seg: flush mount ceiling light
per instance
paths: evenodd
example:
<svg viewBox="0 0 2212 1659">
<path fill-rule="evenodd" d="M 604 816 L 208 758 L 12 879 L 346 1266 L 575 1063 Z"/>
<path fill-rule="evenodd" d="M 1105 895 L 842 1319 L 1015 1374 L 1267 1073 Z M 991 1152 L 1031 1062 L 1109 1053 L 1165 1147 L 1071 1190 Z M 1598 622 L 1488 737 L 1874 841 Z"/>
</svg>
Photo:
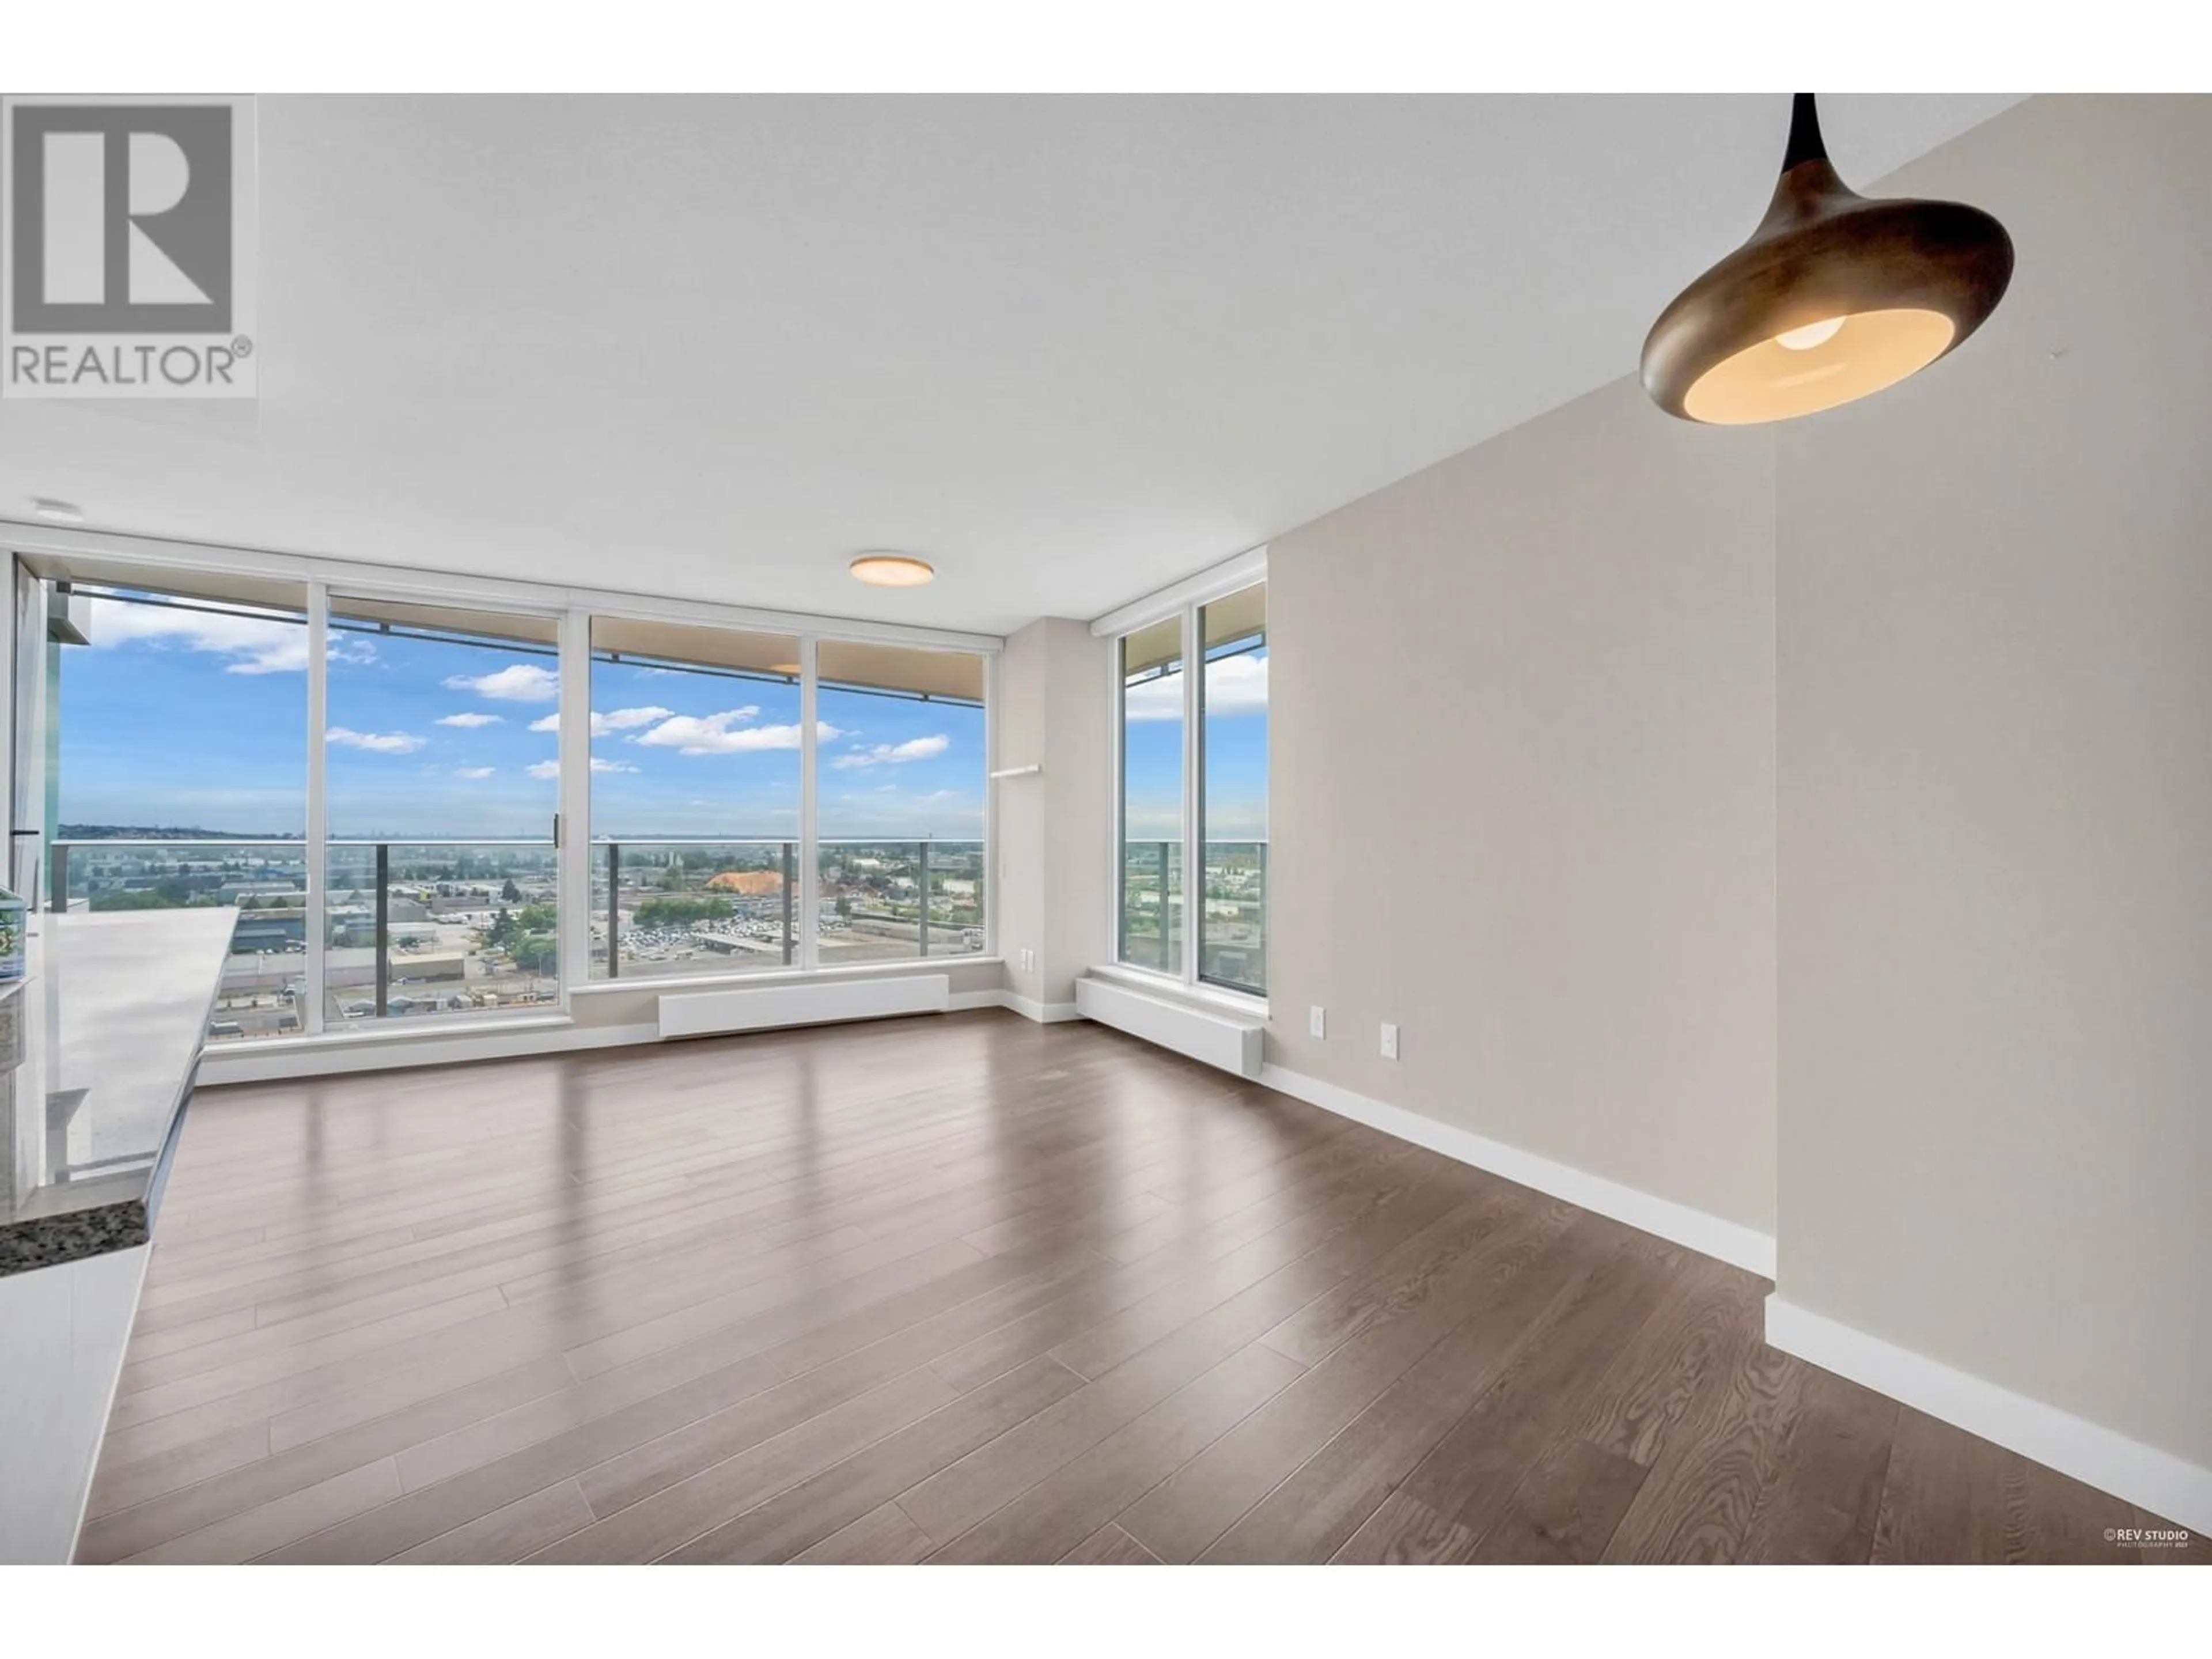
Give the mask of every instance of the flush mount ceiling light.
<svg viewBox="0 0 2212 1659">
<path fill-rule="evenodd" d="M 1796 94 L 1780 179 L 1765 216 L 1748 240 L 1694 281 L 1662 313 L 1644 343 L 1640 368 L 1646 392 L 1667 412 L 1695 422 L 1734 425 L 1783 420 L 1835 407 L 1893 385 L 1948 353 L 1986 320 L 2005 293 L 2014 266 L 2014 247 L 2002 225 L 1986 212 L 1959 203 L 1862 198 L 1842 183 L 1826 157 L 1812 94 Z"/>
<path fill-rule="evenodd" d="M 862 583 L 885 587 L 909 587 L 925 585 L 934 580 L 934 568 L 923 559 L 901 554 L 878 551 L 861 554 L 851 561 L 849 573 Z"/>
</svg>

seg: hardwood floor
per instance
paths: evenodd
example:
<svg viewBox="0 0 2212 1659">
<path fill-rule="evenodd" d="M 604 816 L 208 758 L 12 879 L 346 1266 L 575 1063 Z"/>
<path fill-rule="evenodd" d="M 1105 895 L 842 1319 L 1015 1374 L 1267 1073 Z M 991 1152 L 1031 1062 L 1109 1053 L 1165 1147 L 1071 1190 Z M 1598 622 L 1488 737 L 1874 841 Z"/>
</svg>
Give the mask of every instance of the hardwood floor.
<svg viewBox="0 0 2212 1659">
<path fill-rule="evenodd" d="M 1762 1279 L 1099 1028 L 981 1013 L 203 1093 L 189 1119 L 79 1550 L 83 1561 L 1063 1562 L 2124 1560 L 2105 1528 L 2160 1524 L 2125 1504 L 1763 1346 Z"/>
</svg>

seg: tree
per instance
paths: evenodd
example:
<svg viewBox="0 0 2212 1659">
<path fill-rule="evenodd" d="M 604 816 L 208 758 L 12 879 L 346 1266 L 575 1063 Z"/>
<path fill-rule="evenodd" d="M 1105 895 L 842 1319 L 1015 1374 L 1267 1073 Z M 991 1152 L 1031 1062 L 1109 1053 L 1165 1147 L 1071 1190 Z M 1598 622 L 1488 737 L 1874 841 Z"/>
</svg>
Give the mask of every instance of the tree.
<svg viewBox="0 0 2212 1659">
<path fill-rule="evenodd" d="M 727 918 L 734 913 L 729 901 L 719 896 L 705 894 L 684 894 L 653 897 L 641 901 L 634 913 L 635 924 L 642 927 L 666 927 L 687 926 L 703 920 Z"/>
<path fill-rule="evenodd" d="M 90 901 L 90 909 L 96 911 L 131 911 L 159 908 L 176 908 L 176 902 L 155 890 L 113 890 L 94 896 Z"/>
<path fill-rule="evenodd" d="M 511 876 L 505 881 L 501 895 L 502 901 L 509 904 L 520 903 L 524 896 Z"/>
<path fill-rule="evenodd" d="M 522 932 L 512 913 L 502 906 L 497 912 L 493 924 L 483 932 L 483 941 L 489 948 L 507 950 L 512 947 Z"/>
</svg>

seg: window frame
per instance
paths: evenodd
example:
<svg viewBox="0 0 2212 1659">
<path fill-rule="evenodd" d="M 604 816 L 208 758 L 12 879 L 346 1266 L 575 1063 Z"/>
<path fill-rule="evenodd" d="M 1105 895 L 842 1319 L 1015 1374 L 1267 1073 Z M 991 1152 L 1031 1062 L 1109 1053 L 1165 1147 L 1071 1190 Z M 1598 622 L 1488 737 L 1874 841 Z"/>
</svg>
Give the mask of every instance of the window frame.
<svg viewBox="0 0 2212 1659">
<path fill-rule="evenodd" d="M 1267 550 L 1264 545 L 1092 621 L 1091 633 L 1108 640 L 1109 791 L 1108 936 L 1110 969 L 1194 996 L 1265 1014 L 1268 996 L 1200 975 L 1203 900 L 1204 772 L 1202 610 L 1207 605 L 1268 581 Z M 1127 845 L 1126 679 L 1123 670 L 1124 642 L 1131 635 L 1176 618 L 1182 665 L 1182 831 L 1184 919 L 1177 971 L 1170 973 L 1153 964 L 1124 959 L 1122 950 Z"/>
<path fill-rule="evenodd" d="M 327 646 L 332 606 L 356 599 L 406 602 L 554 620 L 562 688 L 556 750 L 562 762 L 556 820 L 560 993 L 557 1005 L 525 1016 L 498 1011 L 431 1022 L 386 1019 L 374 1035 L 394 1039 L 544 1022 L 549 1012 L 567 1022 L 575 997 L 623 993 L 651 995 L 709 986 L 709 976 L 594 981 L 589 977 L 592 830 L 589 767 L 591 623 L 598 616 L 794 635 L 801 660 L 800 917 L 816 915 L 817 833 L 817 644 L 830 640 L 980 656 L 983 677 L 982 861 L 986 872 L 983 948 L 971 956 L 821 968 L 811 922 L 800 924 L 801 952 L 793 967 L 757 980 L 890 974 L 1000 960 L 998 855 L 997 698 L 1000 636 L 520 580 L 440 574 L 308 555 L 0 522 L 0 552 L 12 574 L 10 637 L 31 622 L 20 612 L 54 580 L 129 580 L 189 590 L 195 580 L 256 575 L 304 583 L 307 596 L 306 833 L 307 914 L 319 918 L 328 901 Z M 322 1017 L 325 952 L 320 927 L 309 925 L 305 964 L 312 988 L 299 1035 L 256 1039 L 222 1052 L 251 1053 L 361 1042 L 363 1032 L 328 1030 Z M 24 752 L 21 699 L 12 696 L 8 830 L 44 833 L 37 804 L 20 793 L 45 763 Z M 80 574 L 72 567 L 96 567 L 99 575 Z"/>
</svg>

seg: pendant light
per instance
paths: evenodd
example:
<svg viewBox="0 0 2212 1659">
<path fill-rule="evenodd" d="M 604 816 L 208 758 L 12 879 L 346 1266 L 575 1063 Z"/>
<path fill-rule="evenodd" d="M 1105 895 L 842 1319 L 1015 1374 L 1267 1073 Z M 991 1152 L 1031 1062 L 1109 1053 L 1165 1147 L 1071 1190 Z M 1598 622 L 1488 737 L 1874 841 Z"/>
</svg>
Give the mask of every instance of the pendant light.
<svg viewBox="0 0 2212 1659">
<path fill-rule="evenodd" d="M 1901 380 L 1954 349 L 1988 318 L 2002 297 L 2013 270 L 2014 250 L 2005 228 L 1990 215 L 1963 204 L 1915 199 L 1865 199 L 1838 178 L 1824 149 L 1813 94 L 1796 94 L 1780 179 L 1765 216 L 1748 240 L 1695 280 L 1662 313 L 1644 343 L 1640 367 L 1646 392 L 1668 413 L 1702 423 L 1747 424 L 1791 418 L 1851 402 Z"/>
</svg>

